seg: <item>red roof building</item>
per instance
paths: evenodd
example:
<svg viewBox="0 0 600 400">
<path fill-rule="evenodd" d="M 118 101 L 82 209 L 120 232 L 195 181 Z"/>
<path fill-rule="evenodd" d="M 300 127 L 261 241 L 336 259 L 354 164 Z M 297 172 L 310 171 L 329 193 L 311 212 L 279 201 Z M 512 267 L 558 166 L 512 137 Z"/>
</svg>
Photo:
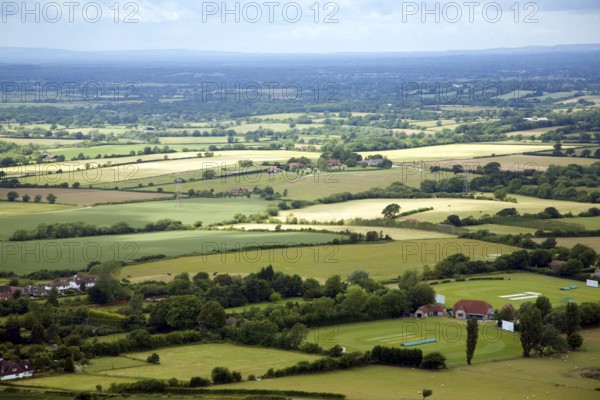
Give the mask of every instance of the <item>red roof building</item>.
<svg viewBox="0 0 600 400">
<path fill-rule="evenodd" d="M 424 318 L 437 316 L 440 317 L 447 316 L 446 309 L 444 305 L 436 304 L 429 304 L 419 307 L 415 312 L 415 318 Z"/>
<path fill-rule="evenodd" d="M 494 315 L 494 311 L 493 306 L 488 303 L 484 301 L 478 300 L 459 300 L 453 307 L 452 312 L 454 316 L 458 319 L 467 319 L 473 317 L 482 320 L 488 320 L 492 319 Z"/>
</svg>

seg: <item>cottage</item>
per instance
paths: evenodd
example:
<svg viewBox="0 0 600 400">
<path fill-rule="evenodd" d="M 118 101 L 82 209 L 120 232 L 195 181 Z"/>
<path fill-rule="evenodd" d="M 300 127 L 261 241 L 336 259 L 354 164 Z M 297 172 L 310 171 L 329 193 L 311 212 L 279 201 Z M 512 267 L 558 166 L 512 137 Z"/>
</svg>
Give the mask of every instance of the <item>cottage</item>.
<svg viewBox="0 0 600 400">
<path fill-rule="evenodd" d="M 53 288 L 55 288 L 60 292 L 64 291 L 71 288 L 70 282 L 69 278 L 57 278 L 52 281 L 48 284 L 45 285 L 44 288 L 46 291 L 50 291 Z"/>
<path fill-rule="evenodd" d="M 23 361 L 17 362 L 8 360 L 4 360 L 0 358 L 0 381 L 8 380 L 25 378 L 33 376 L 34 370 L 28 361 Z"/>
<path fill-rule="evenodd" d="M 245 196 L 249 194 L 249 190 L 245 188 L 232 188 L 230 192 L 232 196 Z"/>
<path fill-rule="evenodd" d="M 341 167 L 342 165 L 341 161 L 338 159 L 331 159 L 327 160 L 326 164 L 328 168 Z"/>
<path fill-rule="evenodd" d="M 565 261 L 557 260 L 552 260 L 549 265 L 550 270 L 551 269 L 555 269 L 565 264 L 566 263 Z"/>
<path fill-rule="evenodd" d="M 291 162 L 287 164 L 289 168 L 290 171 L 294 171 L 303 169 L 307 166 L 303 163 L 299 162 Z"/>
<path fill-rule="evenodd" d="M 363 161 L 367 166 L 372 167 L 376 167 L 380 166 L 383 162 L 384 160 L 380 158 L 374 158 L 372 159 L 368 159 Z"/>
<path fill-rule="evenodd" d="M 444 305 L 438 304 L 429 304 L 419 307 L 414 314 L 416 318 L 441 317 L 446 316 L 447 314 L 446 309 Z"/>
<path fill-rule="evenodd" d="M 84 284 L 86 288 L 89 288 L 94 286 L 96 281 L 96 276 L 92 275 L 86 276 L 81 276 L 75 275 L 69 282 L 70 287 L 71 289 L 80 290 L 82 284 Z"/>
<path fill-rule="evenodd" d="M 494 311 L 493 306 L 488 303 L 484 301 L 478 300 L 459 300 L 453 307 L 452 312 L 454 316 L 458 319 L 466 319 L 474 317 L 480 320 L 491 320 L 494 315 Z"/>
</svg>

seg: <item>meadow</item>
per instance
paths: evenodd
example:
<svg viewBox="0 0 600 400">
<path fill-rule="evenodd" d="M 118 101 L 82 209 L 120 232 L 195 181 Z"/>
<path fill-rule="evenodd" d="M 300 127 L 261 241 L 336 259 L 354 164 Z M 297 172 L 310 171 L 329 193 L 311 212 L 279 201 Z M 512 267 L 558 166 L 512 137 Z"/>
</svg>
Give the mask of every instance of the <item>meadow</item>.
<svg viewBox="0 0 600 400">
<path fill-rule="evenodd" d="M 448 366 L 453 367 L 466 365 L 465 351 L 466 331 L 466 321 L 443 317 L 431 317 L 424 319 L 406 318 L 359 323 L 343 324 L 319 327 L 312 329 L 307 338 L 308 342 L 317 343 L 323 347 L 328 348 L 336 344 L 345 348 L 347 352 L 371 350 L 375 345 L 394 347 L 400 347 L 402 343 L 435 338 L 436 342 L 410 347 L 422 349 L 423 354 L 438 351 L 446 356 Z M 479 338 L 473 364 L 507 359 L 518 358 L 522 351 L 518 334 L 501 330 L 496 325 L 495 321 L 483 322 L 479 321 Z"/>
<path fill-rule="evenodd" d="M 157 261 L 128 266 L 123 268 L 121 275 L 135 282 L 146 280 L 168 280 L 173 279 L 168 274 L 187 272 L 191 275 L 201 271 L 212 273 L 216 271 L 236 275 L 245 275 L 256 272 L 262 267 L 271 264 L 275 270 L 290 274 L 297 274 L 305 278 L 311 277 L 323 282 L 332 275 L 338 274 L 344 278 L 357 269 L 362 269 L 368 272 L 372 278 L 378 281 L 396 278 L 408 269 L 420 269 L 425 265 L 432 265 L 459 251 L 477 260 L 489 259 L 495 254 L 507 254 L 515 251 L 513 247 L 471 240 L 470 239 L 425 239 L 350 245 L 335 245 L 307 246 L 290 249 L 252 250 L 240 253 L 188 257 L 184 258 Z"/>
<path fill-rule="evenodd" d="M 68 204 L 80 206 L 86 206 L 105 203 L 114 203 L 143 201 L 155 199 L 160 199 L 173 198 L 173 194 L 160 193 L 121 191 L 83 189 L 42 188 L 18 188 L 14 189 L 4 188 L 0 188 L 0 198 L 5 199 L 9 191 L 16 191 L 20 196 L 17 201 L 22 201 L 22 197 L 27 194 L 33 199 L 36 194 L 42 195 L 42 201 L 46 201 L 47 195 L 51 193 L 58 197 L 55 204 Z M 32 199 L 28 205 L 35 204 Z"/>
<path fill-rule="evenodd" d="M 181 221 L 185 224 L 192 224 L 197 221 L 202 221 L 204 226 L 230 219 L 237 213 L 251 214 L 263 211 L 268 207 L 269 203 L 259 198 L 196 198 L 182 199 L 179 205 L 177 200 L 164 200 L 119 204 L 114 204 L 75 208 L 63 205 L 30 204 L 13 202 L 0 202 L 0 211 L 6 203 L 9 208 L 6 212 L 0 212 L 0 240 L 7 239 L 17 229 L 31 230 L 41 223 L 51 224 L 51 223 L 84 221 L 89 224 L 102 225 L 108 225 L 125 221 L 132 227 L 141 228 L 148 223 L 167 218 Z M 27 206 L 32 210 L 41 209 L 37 214 L 29 215 Z M 22 210 L 21 215 L 14 213 L 15 204 Z M 117 199 L 121 192 L 114 192 Z M 51 210 L 60 212 L 52 212 L 38 213 Z"/>
<path fill-rule="evenodd" d="M 121 235 L 112 235 L 50 240 L 37 240 L 21 242 L 0 242 L 2 257 L 0 261 L 0 271 L 12 271 L 22 274 L 42 269 L 71 269 L 80 270 L 93 261 L 117 261 L 132 262 L 137 258 L 162 254 L 171 257 L 187 254 L 208 254 L 224 251 L 234 251 L 250 247 L 273 245 L 285 246 L 292 243 L 309 245 L 329 242 L 341 236 L 336 234 L 300 232 L 253 232 L 193 230 L 189 231 L 175 231 Z M 205 264 L 204 268 L 211 271 L 218 271 L 219 265 Z M 242 253 L 247 257 L 251 250 L 246 250 Z M 181 263 L 182 259 L 174 259 L 174 263 Z M 293 249 L 279 251 L 294 253 Z"/>
<path fill-rule="evenodd" d="M 507 303 L 513 304 L 516 308 L 523 303 L 535 301 L 535 297 L 524 292 L 540 293 L 549 298 L 554 307 L 564 305 L 570 298 L 576 302 L 597 301 L 600 297 L 600 289 L 596 288 L 586 287 L 585 282 L 575 281 L 567 279 L 530 273 L 513 273 L 509 274 L 491 275 L 493 277 L 504 277 L 504 280 L 490 280 L 455 282 L 440 284 L 433 286 L 436 292 L 445 296 L 446 306 L 451 308 L 459 299 L 485 300 L 496 308 L 500 308 Z M 562 286 L 577 285 L 577 289 L 566 291 L 559 290 Z M 519 295 L 523 296 L 503 297 L 499 296 Z M 517 299 L 521 297 L 530 297 L 525 299 Z"/>
</svg>

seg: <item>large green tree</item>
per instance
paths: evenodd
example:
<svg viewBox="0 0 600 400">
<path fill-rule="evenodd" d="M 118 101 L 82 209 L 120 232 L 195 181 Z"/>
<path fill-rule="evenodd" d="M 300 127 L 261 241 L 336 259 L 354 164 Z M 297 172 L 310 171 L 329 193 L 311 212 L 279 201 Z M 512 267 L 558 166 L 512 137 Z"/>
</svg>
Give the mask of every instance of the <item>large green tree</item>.
<svg viewBox="0 0 600 400">
<path fill-rule="evenodd" d="M 525 309 L 519 314 L 519 325 L 520 339 L 522 346 L 524 357 L 529 357 L 532 350 L 538 347 L 541 340 L 543 329 L 541 313 L 538 308 L 529 303 L 527 303 L 520 307 Z"/>
</svg>

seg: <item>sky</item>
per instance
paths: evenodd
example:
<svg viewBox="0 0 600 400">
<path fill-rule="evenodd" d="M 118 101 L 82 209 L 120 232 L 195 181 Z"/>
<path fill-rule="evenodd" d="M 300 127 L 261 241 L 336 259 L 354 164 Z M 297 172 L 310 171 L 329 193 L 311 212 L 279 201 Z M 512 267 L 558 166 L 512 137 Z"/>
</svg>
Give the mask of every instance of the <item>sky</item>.
<svg viewBox="0 0 600 400">
<path fill-rule="evenodd" d="M 197 0 L 75 0 L 5 1 L 0 1 L 0 47 L 50 48 L 87 51 L 158 49 L 175 49 L 259 53 L 395 52 L 469 50 L 542 45 L 600 43 L 600 0 L 546 0 L 535 2 L 511 0 L 485 1 L 459 1 L 341 0 L 330 1 L 306 0 L 209 1 Z"/>
</svg>

